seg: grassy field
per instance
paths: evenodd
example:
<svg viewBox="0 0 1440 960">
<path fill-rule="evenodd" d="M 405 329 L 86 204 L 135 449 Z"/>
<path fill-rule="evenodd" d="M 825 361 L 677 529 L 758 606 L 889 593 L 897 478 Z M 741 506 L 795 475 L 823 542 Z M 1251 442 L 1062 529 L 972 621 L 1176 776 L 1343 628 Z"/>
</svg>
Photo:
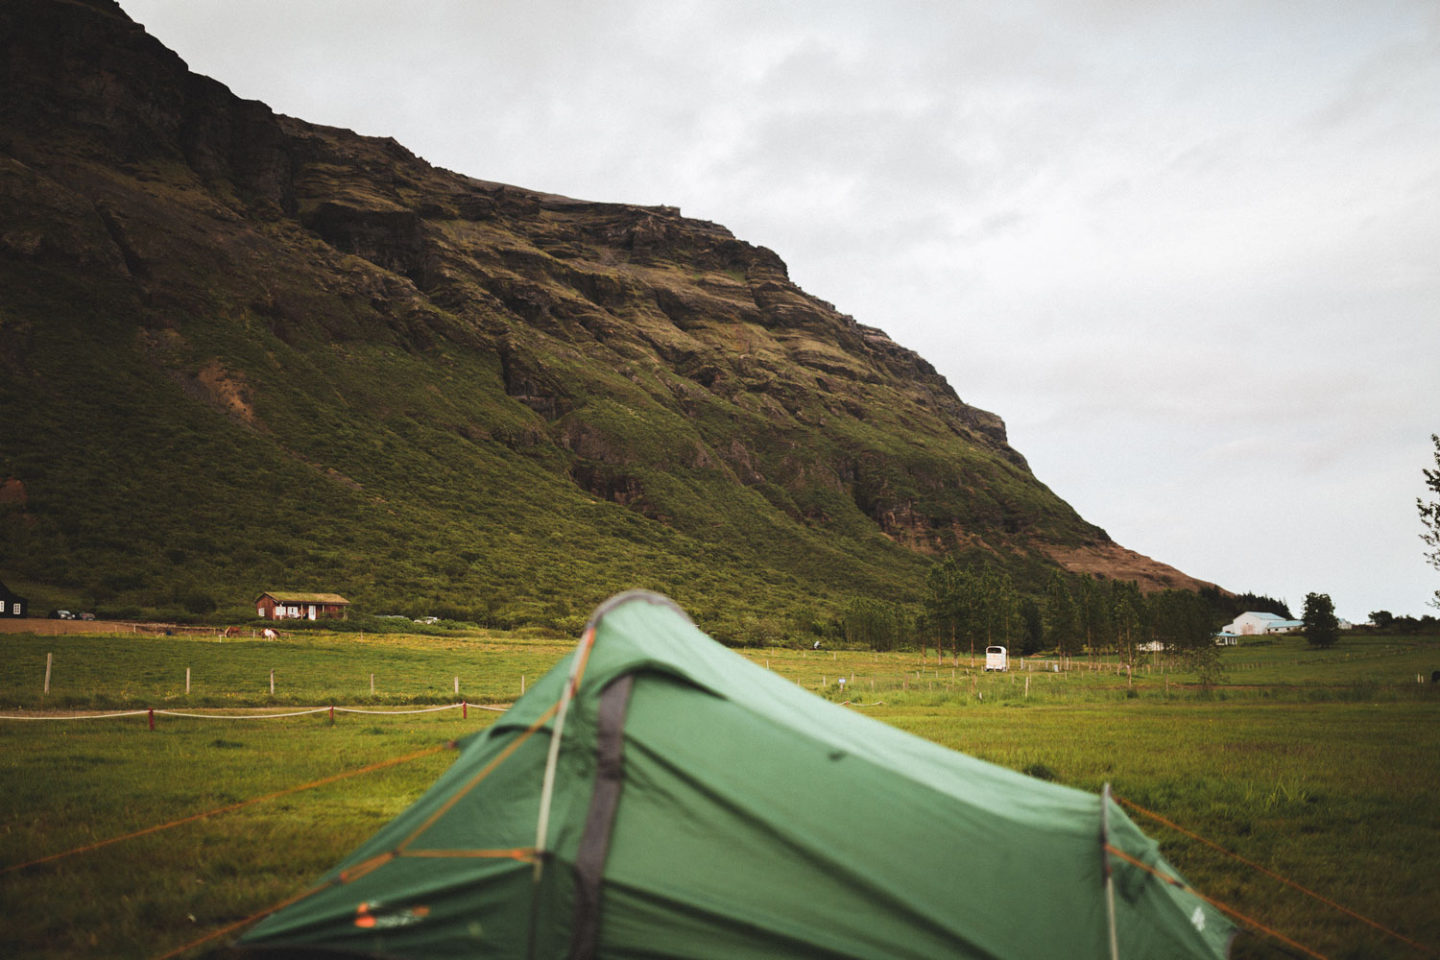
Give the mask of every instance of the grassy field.
<svg viewBox="0 0 1440 960">
<path fill-rule="evenodd" d="M 968 661 L 854 651 L 746 650 L 751 661 L 888 723 L 995 763 L 1092 791 L 1109 781 L 1115 793 L 1432 948 L 1440 943 L 1440 811 L 1440 686 L 1415 682 L 1440 666 L 1440 640 L 1356 636 L 1323 653 L 1294 638 L 1226 650 L 1224 680 L 1207 692 L 1191 676 L 1152 661 L 1128 676 L 1113 663 L 1076 661 L 1063 673 L 1039 658 L 1004 675 L 974 673 Z M 199 720 L 161 714 L 152 733 L 144 715 L 102 720 L 0 722 L 0 957 L 155 957 L 281 901 L 328 867 L 416 798 L 455 757 L 441 745 L 491 722 L 497 713 L 473 708 L 421 714 L 321 714 L 273 720 Z M 175 710 L 346 705 L 388 710 L 454 702 L 454 677 L 471 704 L 504 704 L 569 649 L 570 643 L 479 633 L 446 637 L 311 635 L 276 642 L 145 636 L 5 637 L 0 666 L 0 714 L 153 708 Z M 1328 957 L 1408 957 L 1423 953 L 1132 810 L 1132 815 L 1199 889 Z M 235 810 L 32 867 L 22 864 L 112 837 L 251 800 Z M 1303 956 L 1262 937 L 1238 941 L 1237 957 Z M 408 760 L 300 791 L 296 787 L 403 757 Z M 1017 915 L 1041 915 L 1045 904 L 1016 903 Z M 42 694 L 47 652 L 51 654 L 51 693 Z"/>
</svg>

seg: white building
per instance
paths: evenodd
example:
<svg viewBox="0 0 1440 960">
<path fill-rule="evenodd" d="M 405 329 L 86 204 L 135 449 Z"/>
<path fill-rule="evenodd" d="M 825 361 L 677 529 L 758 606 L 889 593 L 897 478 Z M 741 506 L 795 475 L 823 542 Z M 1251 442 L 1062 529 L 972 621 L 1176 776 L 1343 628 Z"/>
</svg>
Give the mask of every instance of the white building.
<svg viewBox="0 0 1440 960">
<path fill-rule="evenodd" d="M 1266 612 L 1248 611 L 1241 614 L 1233 621 L 1222 628 L 1222 632 L 1242 636 L 1289 632 L 1303 627 L 1302 621 L 1286 619 L 1276 614 Z"/>
</svg>

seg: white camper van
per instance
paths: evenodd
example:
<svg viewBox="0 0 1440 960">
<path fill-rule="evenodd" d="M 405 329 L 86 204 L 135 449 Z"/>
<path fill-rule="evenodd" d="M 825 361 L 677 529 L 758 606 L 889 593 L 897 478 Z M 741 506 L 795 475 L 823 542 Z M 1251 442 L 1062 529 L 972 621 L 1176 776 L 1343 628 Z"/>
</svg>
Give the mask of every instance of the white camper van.
<svg viewBox="0 0 1440 960">
<path fill-rule="evenodd" d="M 985 671 L 1008 671 L 1008 655 L 1007 648 L 1003 646 L 990 646 L 986 648 Z"/>
</svg>

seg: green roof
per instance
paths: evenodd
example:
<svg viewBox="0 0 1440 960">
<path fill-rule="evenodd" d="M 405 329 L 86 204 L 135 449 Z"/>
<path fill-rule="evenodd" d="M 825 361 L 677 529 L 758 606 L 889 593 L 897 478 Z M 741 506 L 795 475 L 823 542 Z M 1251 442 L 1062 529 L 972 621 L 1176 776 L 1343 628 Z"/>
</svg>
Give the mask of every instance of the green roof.
<svg viewBox="0 0 1440 960">
<path fill-rule="evenodd" d="M 257 597 L 257 601 L 267 596 L 281 603 L 302 603 L 335 604 L 345 605 L 351 603 L 345 598 L 335 593 L 318 593 L 279 591 L 268 591 Z"/>
</svg>

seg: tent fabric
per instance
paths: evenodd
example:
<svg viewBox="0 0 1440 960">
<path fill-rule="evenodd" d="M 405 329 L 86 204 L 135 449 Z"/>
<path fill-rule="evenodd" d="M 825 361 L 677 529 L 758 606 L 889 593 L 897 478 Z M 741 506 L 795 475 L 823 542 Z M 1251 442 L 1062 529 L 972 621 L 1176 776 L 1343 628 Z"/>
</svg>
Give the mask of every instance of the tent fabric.
<svg viewBox="0 0 1440 960">
<path fill-rule="evenodd" d="M 710 640 L 670 600 L 632 591 L 599 607 L 576 648 L 489 728 L 465 741 L 458 760 L 418 801 L 318 881 L 312 892 L 253 926 L 238 946 L 385 957 L 975 958 L 1204 958 L 1225 956 L 1235 927 L 1204 899 L 1104 850 L 1107 843 L 1156 871 L 1184 880 L 1113 800 L 1016 773 L 938 746 L 814 695 Z"/>
</svg>

